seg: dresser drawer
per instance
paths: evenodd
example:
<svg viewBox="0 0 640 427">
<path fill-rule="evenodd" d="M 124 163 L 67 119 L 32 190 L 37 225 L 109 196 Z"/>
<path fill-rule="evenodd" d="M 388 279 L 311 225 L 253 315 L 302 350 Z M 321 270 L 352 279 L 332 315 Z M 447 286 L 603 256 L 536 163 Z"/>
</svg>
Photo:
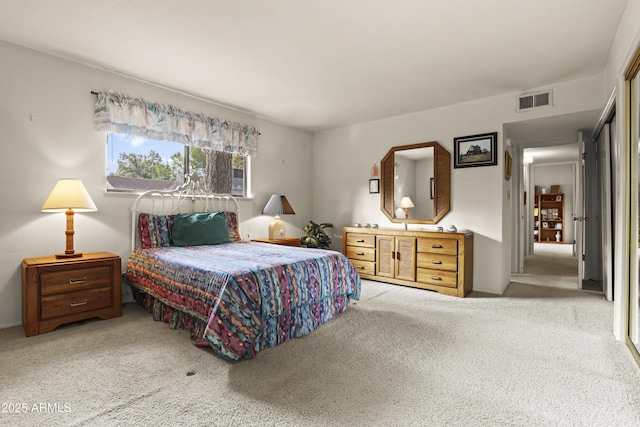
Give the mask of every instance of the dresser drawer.
<svg viewBox="0 0 640 427">
<path fill-rule="evenodd" d="M 458 260 L 457 256 L 445 255 L 434 254 L 426 253 L 417 253 L 417 267 L 438 270 L 454 271 L 454 272 L 458 270 L 457 266 Z"/>
<path fill-rule="evenodd" d="M 417 268 L 417 281 L 424 283 L 442 286 L 453 288 L 457 288 L 457 273 L 453 272 L 444 271 L 421 268 Z"/>
<path fill-rule="evenodd" d="M 65 316 L 106 307 L 113 306 L 112 297 L 112 289 L 108 287 L 101 288 L 60 294 L 44 297 L 42 297 L 40 303 L 41 319 L 44 320 L 60 316 Z"/>
<path fill-rule="evenodd" d="M 365 247 L 370 248 L 375 248 L 375 235 L 371 235 L 354 233 L 348 233 L 346 237 L 346 245 L 349 246 Z"/>
<path fill-rule="evenodd" d="M 347 255 L 346 253 L 347 258 L 354 260 L 375 261 L 375 249 L 370 248 L 354 247 L 347 247 Z"/>
<path fill-rule="evenodd" d="M 427 238 L 418 238 L 417 249 L 418 252 L 434 253 L 438 254 L 453 255 L 458 255 L 458 241 L 451 239 Z"/>
<path fill-rule="evenodd" d="M 112 272 L 110 267 L 105 266 L 103 267 L 89 267 L 81 269 L 73 269 L 58 271 L 46 272 L 42 273 L 40 277 L 41 295 L 48 295 L 57 293 L 73 291 L 85 289 L 111 286 Z"/>
<path fill-rule="evenodd" d="M 358 273 L 363 274 L 371 275 L 375 275 L 375 263 L 373 262 L 366 261 L 362 261 L 351 259 L 350 261 Z"/>
</svg>

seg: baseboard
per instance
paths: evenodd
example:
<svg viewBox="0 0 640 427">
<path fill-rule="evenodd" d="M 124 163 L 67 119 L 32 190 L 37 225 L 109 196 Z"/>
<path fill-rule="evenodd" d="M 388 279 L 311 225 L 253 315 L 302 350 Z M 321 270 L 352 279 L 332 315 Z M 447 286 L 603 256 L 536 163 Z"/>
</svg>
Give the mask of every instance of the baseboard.
<svg viewBox="0 0 640 427">
<path fill-rule="evenodd" d="M 22 325 L 22 324 L 21 320 L 20 322 L 16 322 L 4 324 L 0 324 L 0 329 L 4 329 Z"/>
</svg>

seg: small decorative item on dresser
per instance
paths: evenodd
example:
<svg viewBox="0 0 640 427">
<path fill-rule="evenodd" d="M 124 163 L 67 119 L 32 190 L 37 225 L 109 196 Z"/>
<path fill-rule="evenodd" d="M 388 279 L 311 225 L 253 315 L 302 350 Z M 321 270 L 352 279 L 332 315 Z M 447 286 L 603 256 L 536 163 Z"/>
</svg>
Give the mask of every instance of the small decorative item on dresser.
<svg viewBox="0 0 640 427">
<path fill-rule="evenodd" d="M 32 336 L 48 332 L 63 324 L 96 317 L 104 319 L 122 316 L 121 277 L 121 261 L 119 257 L 106 251 L 98 253 L 84 253 L 81 257 L 59 258 L 55 256 L 29 258 L 22 260 L 22 319 L 26 336 Z"/>
</svg>

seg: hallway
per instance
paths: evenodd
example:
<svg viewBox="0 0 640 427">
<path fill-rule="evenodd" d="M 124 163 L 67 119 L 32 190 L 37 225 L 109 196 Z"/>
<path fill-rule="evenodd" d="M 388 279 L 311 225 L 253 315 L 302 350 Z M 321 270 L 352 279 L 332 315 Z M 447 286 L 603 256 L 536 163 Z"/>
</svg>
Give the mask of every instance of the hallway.
<svg viewBox="0 0 640 427">
<path fill-rule="evenodd" d="M 519 283 L 568 289 L 579 289 L 578 282 L 578 259 L 572 255 L 573 245 L 567 244 L 556 244 L 534 243 L 534 254 L 527 256 L 524 263 L 524 273 L 520 274 L 512 273 L 510 281 Z"/>
</svg>

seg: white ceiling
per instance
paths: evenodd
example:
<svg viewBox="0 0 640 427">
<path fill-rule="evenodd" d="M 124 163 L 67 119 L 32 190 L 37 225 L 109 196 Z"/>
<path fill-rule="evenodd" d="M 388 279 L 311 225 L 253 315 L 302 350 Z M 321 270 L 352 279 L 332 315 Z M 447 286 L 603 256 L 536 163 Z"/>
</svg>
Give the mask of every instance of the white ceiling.
<svg viewBox="0 0 640 427">
<path fill-rule="evenodd" d="M 240 109 L 281 123 L 312 131 L 383 118 L 541 86 L 602 73 L 627 0 L 271 0 L 267 1 L 249 0 L 5 0 L 0 2 L 0 39 L 131 76 Z"/>
</svg>

